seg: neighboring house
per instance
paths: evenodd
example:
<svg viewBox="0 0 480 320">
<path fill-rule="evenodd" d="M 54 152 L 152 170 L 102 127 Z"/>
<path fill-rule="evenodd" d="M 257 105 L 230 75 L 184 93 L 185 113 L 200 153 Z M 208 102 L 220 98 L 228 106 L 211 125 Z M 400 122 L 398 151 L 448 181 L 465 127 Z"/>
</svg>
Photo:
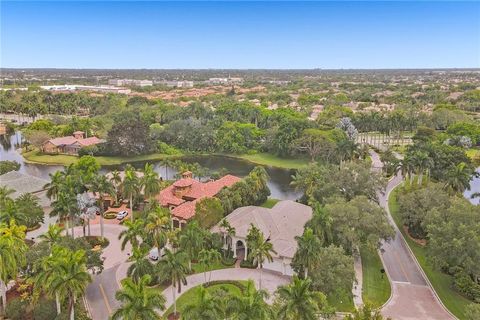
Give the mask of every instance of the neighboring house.
<svg viewBox="0 0 480 320">
<path fill-rule="evenodd" d="M 78 151 L 83 147 L 94 145 L 104 142 L 105 141 L 94 136 L 95 137 L 84 138 L 84 132 L 80 131 L 75 131 L 72 136 L 60 137 L 51 139 L 45 142 L 42 147 L 43 152 L 48 153 L 60 153 L 65 154 L 78 155 Z"/>
<path fill-rule="evenodd" d="M 186 172 L 182 174 L 182 179 L 178 180 L 168 187 L 164 189 L 156 196 L 156 200 L 164 207 L 168 207 L 171 210 L 174 227 L 181 227 L 187 223 L 195 214 L 196 204 L 200 199 L 207 197 L 213 197 L 219 193 L 223 188 L 231 186 L 242 179 L 232 175 L 227 175 L 217 180 L 204 183 L 193 179 L 191 172 Z"/>
<path fill-rule="evenodd" d="M 252 224 L 262 232 L 265 238 L 272 243 L 273 248 L 276 252 L 273 256 L 273 262 L 264 261 L 263 269 L 279 272 L 284 275 L 292 276 L 294 272 L 291 266 L 292 260 L 297 249 L 297 242 L 294 238 L 303 234 L 305 224 L 312 218 L 312 208 L 308 206 L 289 200 L 278 202 L 272 209 L 254 206 L 249 206 L 238 208 L 225 218 L 235 230 L 235 234 L 232 238 L 232 242 L 234 257 L 247 258 L 248 252 L 246 238 L 251 225 Z M 212 228 L 213 232 L 221 233 L 222 229 L 218 225 Z"/>
<path fill-rule="evenodd" d="M 7 187 L 16 191 L 10 195 L 14 199 L 18 198 L 21 194 L 30 193 L 38 197 L 41 206 L 46 207 L 50 206 L 50 202 L 46 195 L 46 191 L 44 187 L 48 182 L 47 180 L 43 179 L 16 171 L 11 171 L 0 176 L 0 187 Z"/>
</svg>

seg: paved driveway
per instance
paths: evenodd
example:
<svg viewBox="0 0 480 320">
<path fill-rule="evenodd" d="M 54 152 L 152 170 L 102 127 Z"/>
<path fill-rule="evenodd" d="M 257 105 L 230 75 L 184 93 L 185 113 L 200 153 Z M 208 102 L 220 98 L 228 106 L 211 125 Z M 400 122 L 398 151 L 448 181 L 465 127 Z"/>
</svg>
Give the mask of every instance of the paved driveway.
<svg viewBox="0 0 480 320">
<path fill-rule="evenodd" d="M 392 285 L 392 294 L 390 300 L 382 307 L 382 314 L 397 320 L 445 320 L 456 319 L 444 307 L 435 295 L 434 291 L 429 284 L 421 268 L 416 262 L 401 233 L 396 226 L 390 214 L 388 207 L 388 197 L 393 188 L 394 188 L 402 182 L 402 177 L 398 175 L 388 182 L 385 194 L 379 194 L 380 205 L 386 209 L 390 223 L 395 227 L 395 237 L 391 241 L 383 243 L 381 249 L 381 257 L 388 276 Z M 371 150 L 372 162 L 372 167 L 377 168 L 381 167 L 380 160 L 377 154 Z"/>
</svg>

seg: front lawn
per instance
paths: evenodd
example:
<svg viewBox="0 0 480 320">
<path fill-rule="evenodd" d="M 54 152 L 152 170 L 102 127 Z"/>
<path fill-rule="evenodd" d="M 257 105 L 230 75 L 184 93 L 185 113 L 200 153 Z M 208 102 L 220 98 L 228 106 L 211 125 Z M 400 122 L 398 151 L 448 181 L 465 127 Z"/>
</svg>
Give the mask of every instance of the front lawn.
<svg viewBox="0 0 480 320">
<path fill-rule="evenodd" d="M 217 270 L 221 269 L 232 268 L 234 267 L 234 264 L 230 266 L 225 265 L 220 261 L 213 264 L 208 265 L 206 269 L 207 273 L 207 280 L 209 275 L 208 272 L 209 271 Z M 193 273 L 202 273 L 205 271 L 203 265 L 198 263 L 192 263 L 192 269 Z"/>
<path fill-rule="evenodd" d="M 364 303 L 370 303 L 375 308 L 379 308 L 389 299 L 391 292 L 391 288 L 386 274 L 381 272 L 383 265 L 377 251 L 374 251 L 366 247 L 362 247 L 360 250 L 362 262 L 363 282 L 363 290 L 362 295 Z"/>
<path fill-rule="evenodd" d="M 395 222 L 404 236 L 409 246 L 412 250 L 422 268 L 441 300 L 448 310 L 460 319 L 465 319 L 465 315 L 464 313 L 466 306 L 472 302 L 457 293 L 452 287 L 453 277 L 438 270 L 435 270 L 427 260 L 426 255 L 426 248 L 419 245 L 408 237 L 402 227 L 401 219 L 398 212 L 398 205 L 396 195 L 398 189 L 394 189 L 389 196 L 389 206 L 390 212 Z"/>
<path fill-rule="evenodd" d="M 329 304 L 334 307 L 337 312 L 353 312 L 355 309 L 353 301 L 353 296 L 351 291 L 347 292 L 349 293 L 341 294 L 336 294 L 328 295 L 327 298 Z"/>
<path fill-rule="evenodd" d="M 192 288 L 187 291 L 180 296 L 177 300 L 177 312 L 181 313 L 183 309 L 184 309 L 186 305 L 196 303 L 198 300 L 200 286 Z M 225 283 L 221 284 L 216 284 L 208 287 L 207 290 L 210 293 L 214 291 L 214 290 L 223 289 L 227 291 L 232 294 L 240 296 L 241 292 L 239 286 L 229 283 Z M 173 305 L 163 314 L 168 315 L 173 313 Z M 247 281 L 237 281 L 242 285 L 246 286 Z"/>
</svg>

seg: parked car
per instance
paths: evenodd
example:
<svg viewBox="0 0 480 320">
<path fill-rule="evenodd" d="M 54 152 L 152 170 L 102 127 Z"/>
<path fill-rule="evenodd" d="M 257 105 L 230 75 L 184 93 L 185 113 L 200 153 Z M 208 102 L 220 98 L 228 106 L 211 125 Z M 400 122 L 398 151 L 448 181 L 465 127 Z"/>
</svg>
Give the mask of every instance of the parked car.
<svg viewBox="0 0 480 320">
<path fill-rule="evenodd" d="M 128 214 L 128 212 L 124 210 L 125 211 L 121 211 L 117 213 L 116 219 L 119 220 L 123 220 Z"/>
<path fill-rule="evenodd" d="M 159 248 L 155 247 L 151 249 L 148 256 L 149 258 L 150 259 L 154 261 L 158 261 L 159 257 L 158 249 Z M 161 252 L 162 250 L 162 256 L 161 254 L 162 258 L 165 254 L 162 248 Z"/>
</svg>

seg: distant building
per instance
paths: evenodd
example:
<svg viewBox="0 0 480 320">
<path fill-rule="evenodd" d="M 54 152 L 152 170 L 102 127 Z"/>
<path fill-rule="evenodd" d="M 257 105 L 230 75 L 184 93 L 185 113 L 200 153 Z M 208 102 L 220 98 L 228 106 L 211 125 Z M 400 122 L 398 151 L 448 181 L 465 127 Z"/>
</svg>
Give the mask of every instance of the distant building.
<svg viewBox="0 0 480 320">
<path fill-rule="evenodd" d="M 111 85 L 118 86 L 125 86 L 127 85 L 144 87 L 147 86 L 151 86 L 153 85 L 153 81 L 149 80 L 145 80 L 127 79 L 111 79 L 107 82 Z"/>
<path fill-rule="evenodd" d="M 46 153 L 57 154 L 61 153 L 62 154 L 78 155 L 78 151 L 83 147 L 94 145 L 104 142 L 105 141 L 94 136 L 95 137 L 84 138 L 84 132 L 80 131 L 75 131 L 72 136 L 68 136 L 55 138 L 49 140 L 44 143 L 42 149 Z"/>
<path fill-rule="evenodd" d="M 70 85 L 67 84 L 63 85 L 40 86 L 41 89 L 51 91 L 60 91 L 58 92 L 67 91 L 71 92 L 76 91 L 90 91 L 106 93 L 128 94 L 132 91 L 130 89 L 110 86 L 98 86 L 76 85 Z"/>
<path fill-rule="evenodd" d="M 312 218 L 312 208 L 308 206 L 289 200 L 278 202 L 272 209 L 254 206 L 239 207 L 225 218 L 235 230 L 235 235 L 232 236 L 232 242 L 234 257 L 241 257 L 245 259 L 248 254 L 247 242 L 246 240 L 251 224 L 258 228 L 273 246 L 276 253 L 272 254 L 273 262 L 264 262 L 263 268 L 286 275 L 292 276 L 294 272 L 291 266 L 292 261 L 298 246 L 295 237 L 300 236 L 303 234 L 305 224 Z M 212 228 L 212 232 L 222 232 L 221 227 L 218 225 Z"/>
<path fill-rule="evenodd" d="M 171 81 L 165 80 L 166 81 L 161 81 L 157 82 L 157 83 L 165 85 L 168 87 L 181 88 L 190 88 L 194 86 L 194 82 L 193 81 L 179 80 L 181 81 L 175 80 Z"/>
<path fill-rule="evenodd" d="M 186 172 L 182 174 L 182 179 L 178 180 L 168 187 L 164 189 L 156 196 L 156 200 L 164 207 L 167 207 L 171 210 L 174 227 L 180 227 L 182 226 L 195 215 L 196 203 L 200 200 L 207 197 L 213 197 L 219 193 L 223 188 L 231 186 L 242 179 L 232 175 L 227 175 L 217 180 L 204 183 L 193 179 L 191 172 Z"/>
<path fill-rule="evenodd" d="M 229 77 L 227 78 L 210 78 L 207 82 L 208 84 L 215 85 L 227 85 L 242 84 L 244 80 L 242 79 L 244 78 L 234 77 Z"/>
</svg>

